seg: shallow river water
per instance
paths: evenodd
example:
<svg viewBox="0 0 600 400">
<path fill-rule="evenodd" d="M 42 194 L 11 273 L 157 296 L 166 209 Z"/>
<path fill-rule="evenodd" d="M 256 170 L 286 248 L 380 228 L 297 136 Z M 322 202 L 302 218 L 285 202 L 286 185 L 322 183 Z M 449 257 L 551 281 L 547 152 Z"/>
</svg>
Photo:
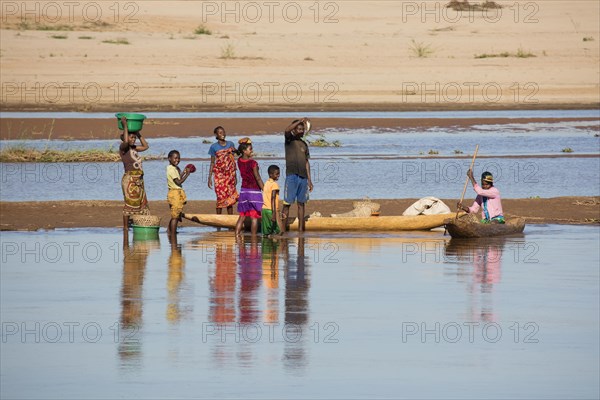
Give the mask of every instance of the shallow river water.
<svg viewBox="0 0 600 400">
<path fill-rule="evenodd" d="M 182 228 L 177 243 L 169 243 L 162 231 L 158 241 L 123 240 L 117 229 L 86 229 L 1 233 L 2 265 L 0 272 L 2 336 L 0 385 L 2 398 L 237 398 L 392 398 L 599 398 L 599 228 L 586 226 L 533 225 L 526 228 L 525 235 L 484 240 L 451 240 L 440 232 L 295 235 L 277 242 L 249 238 L 236 242 L 231 232 L 206 228 Z"/>
<path fill-rule="evenodd" d="M 457 198 L 462 190 L 475 145 L 480 145 L 475 167 L 476 176 L 487 170 L 494 175 L 496 184 L 505 198 L 513 198 L 600 195 L 600 139 L 597 121 L 525 123 L 524 124 L 478 125 L 466 128 L 456 127 L 431 128 L 423 131 L 373 128 L 365 129 L 330 129 L 320 133 L 330 142 L 340 141 L 341 147 L 311 147 L 311 168 L 315 189 L 311 195 L 313 199 L 388 198 L 419 198 L 424 197 Z M 121 200 L 122 196 L 120 184 L 123 173 L 122 163 L 0 163 L 1 201 L 87 200 Z M 192 161 L 199 170 L 185 184 L 188 198 L 194 200 L 213 200 L 216 194 L 206 186 L 210 162 L 207 152 L 213 140 L 204 143 L 202 138 L 150 138 L 149 154 L 165 156 L 171 149 L 178 149 L 182 156 L 181 167 Z M 265 135 L 252 137 L 263 179 L 270 164 L 277 164 L 286 174 L 282 135 Z M 117 149 L 118 141 L 74 141 L 53 140 L 49 141 L 1 141 L 0 147 L 21 146 L 58 149 Z M 144 161 L 145 186 L 149 200 L 166 199 L 165 171 L 168 161 Z M 232 136 L 228 140 L 237 141 L 238 137 Z M 569 148 L 573 153 L 562 152 Z"/>
</svg>

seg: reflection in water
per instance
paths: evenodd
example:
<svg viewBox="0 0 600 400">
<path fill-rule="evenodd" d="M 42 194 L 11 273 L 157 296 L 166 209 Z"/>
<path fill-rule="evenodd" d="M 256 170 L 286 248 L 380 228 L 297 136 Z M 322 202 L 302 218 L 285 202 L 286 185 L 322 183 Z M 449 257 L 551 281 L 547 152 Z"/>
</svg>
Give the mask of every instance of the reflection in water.
<svg viewBox="0 0 600 400">
<path fill-rule="evenodd" d="M 178 323 L 180 320 L 182 315 L 181 304 L 181 287 L 184 276 L 184 270 L 185 262 L 182 253 L 181 245 L 177 245 L 177 236 L 175 236 L 170 238 L 171 242 L 171 253 L 169 258 L 168 267 L 167 289 L 168 293 L 168 301 L 166 315 L 168 321 L 172 323 Z"/>
<path fill-rule="evenodd" d="M 501 241 L 453 241 L 439 233 L 306 233 L 304 248 L 295 231 L 288 240 L 257 243 L 262 257 L 261 285 L 255 291 L 263 337 L 256 342 L 235 342 L 231 333 L 222 343 L 218 334 L 207 336 L 201 333 L 209 329 L 209 278 L 215 278 L 215 259 L 225 254 L 230 258 L 233 318 L 231 324 L 239 323 L 237 300 L 239 296 L 238 250 L 232 232 L 213 232 L 206 227 L 180 233 L 186 272 L 180 286 L 181 305 L 186 305 L 187 286 L 196 281 L 205 286 L 197 293 L 193 319 L 182 318 L 176 326 L 166 321 L 168 262 L 172 251 L 161 234 L 161 251 L 130 242 L 131 249 L 114 262 L 111 254 L 98 263 L 65 262 L 66 253 L 60 265 L 51 262 L 52 253 L 39 263 L 22 251 L 2 266 L 2 318 L 22 328 L 1 345 L 3 369 L 1 379 L 2 398 L 31 397 L 44 392 L 50 397 L 73 398 L 89 392 L 108 398 L 131 397 L 242 397 L 261 398 L 366 397 L 376 392 L 379 397 L 566 397 L 598 398 L 598 240 L 600 231 L 597 226 L 531 226 L 526 238 Z M 105 249 L 115 241 L 115 229 L 95 231 L 85 230 L 29 233 L 15 232 L 2 233 L 4 241 L 12 241 L 30 252 L 34 244 L 64 243 L 82 236 Z M 463 322 L 479 320 L 463 317 L 470 310 L 468 284 L 473 285 L 478 317 L 481 296 L 492 298 L 497 327 L 484 334 L 486 321 L 472 327 Z M 122 347 L 114 341 L 113 321 L 144 324 L 138 347 Z M 292 320 L 301 309 L 309 329 L 304 331 L 305 343 L 285 343 L 281 334 L 285 319 Z M 267 300 L 278 292 L 277 328 L 272 342 L 265 327 Z M 96 345 L 87 340 L 82 326 L 65 325 L 70 321 L 91 322 L 96 315 L 104 334 Z M 61 341 L 54 343 L 51 321 L 64 317 Z M 294 307 L 302 277 L 302 260 L 304 264 L 304 300 Z M 293 358 L 292 347 L 304 345 L 304 359 Z M 220 365 L 212 355 L 220 345 L 226 360 Z M 489 263 L 503 254 L 498 266 Z M 412 324 L 416 334 L 407 335 Z M 239 366 L 247 359 L 251 367 Z M 27 263 L 18 262 L 26 254 Z M 104 277 L 91 281 L 85 277 Z"/>
<path fill-rule="evenodd" d="M 214 260 L 214 275 L 210 281 L 210 300 L 209 321 L 213 323 L 233 323 L 235 320 L 235 313 L 236 269 L 237 265 L 234 251 L 233 242 L 220 241 L 215 245 Z M 209 255 L 211 254 L 205 249 L 203 253 Z"/>
<path fill-rule="evenodd" d="M 283 360 L 286 368 L 296 368 L 306 366 L 306 344 L 308 329 L 307 325 L 309 313 L 308 308 L 308 292 L 309 288 L 308 269 L 308 265 L 305 253 L 305 240 L 302 236 L 297 238 L 297 253 L 295 259 L 289 255 L 290 246 L 293 246 L 293 242 L 286 240 L 282 241 L 285 266 L 285 325 L 293 328 L 291 329 L 286 329 L 285 343 Z M 302 335 L 298 339 L 296 335 Z"/>
<path fill-rule="evenodd" d="M 121 292 L 121 303 L 120 334 L 119 347 L 118 351 L 121 362 L 121 366 L 127 367 L 139 364 L 141 352 L 141 345 L 139 332 L 142 325 L 143 300 L 142 295 L 143 284 L 148 255 L 151 249 L 161 246 L 159 240 L 138 241 L 134 241 L 131 248 L 127 236 L 124 236 L 123 245 L 123 276 Z"/>
<path fill-rule="evenodd" d="M 197 243 L 201 246 L 204 261 L 213 262 L 214 268 L 209 281 L 209 309 L 208 322 L 221 326 L 228 326 L 235 323 L 236 313 L 235 303 L 236 287 L 236 273 L 237 263 L 234 245 L 233 237 L 221 237 L 217 240 Z M 221 365 L 231 356 L 227 352 L 227 345 L 222 341 L 218 340 L 212 350 L 213 359 Z M 210 257 L 214 254 L 214 258 Z"/>
<path fill-rule="evenodd" d="M 269 238 L 263 238 L 261 247 L 262 251 L 262 271 L 263 281 L 266 292 L 266 305 L 263 320 L 267 323 L 277 323 L 279 319 L 279 250 L 280 242 Z"/>
<path fill-rule="evenodd" d="M 235 243 L 233 238 L 222 237 L 217 241 L 208 241 L 204 243 L 212 248 L 205 251 L 210 264 L 214 255 L 214 268 L 210 281 L 209 321 L 218 333 L 210 337 L 214 346 L 212 350 L 215 361 L 222 363 L 231 357 L 233 339 L 240 344 L 234 352 L 241 365 L 251 367 L 255 361 L 252 350 L 261 342 L 273 345 L 284 342 L 283 357 L 285 368 L 295 368 L 306 365 L 305 351 L 308 328 L 308 294 L 309 284 L 305 251 L 305 239 L 301 237 L 297 239 L 287 238 L 278 239 L 262 238 L 260 244 L 255 236 L 251 239 L 241 238 Z M 280 315 L 280 258 L 283 259 L 285 286 L 285 300 L 284 319 Z"/>
<path fill-rule="evenodd" d="M 446 258 L 455 257 L 459 263 L 472 266 L 472 277 L 469 281 L 468 287 L 468 291 L 470 295 L 470 316 L 471 320 L 480 320 L 484 322 L 494 322 L 496 317 L 493 311 L 493 291 L 494 285 L 500 283 L 502 256 L 506 240 L 505 236 L 495 238 L 467 239 L 451 239 L 445 248 Z M 466 275 L 461 267 L 458 273 L 461 276 Z M 481 296 L 479 306 L 477 305 L 479 293 Z"/>
<path fill-rule="evenodd" d="M 242 241 L 238 243 L 238 248 L 239 254 L 238 263 L 239 267 L 238 274 L 240 278 L 239 307 L 239 320 L 240 324 L 256 323 L 260 314 L 258 303 L 258 291 L 262 277 L 262 259 L 259 249 L 256 235 L 254 235 L 248 245 Z"/>
</svg>

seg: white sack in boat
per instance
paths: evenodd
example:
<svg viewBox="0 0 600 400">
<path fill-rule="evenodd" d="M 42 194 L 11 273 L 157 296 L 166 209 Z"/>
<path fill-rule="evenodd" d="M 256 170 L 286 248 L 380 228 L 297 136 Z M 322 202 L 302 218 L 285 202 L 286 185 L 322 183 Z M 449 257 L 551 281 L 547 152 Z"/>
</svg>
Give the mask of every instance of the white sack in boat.
<svg viewBox="0 0 600 400">
<path fill-rule="evenodd" d="M 450 213 L 452 212 L 448 206 L 439 199 L 434 197 L 424 197 L 414 203 L 405 210 L 402 215 L 406 216 L 423 215 L 429 215 Z"/>
</svg>

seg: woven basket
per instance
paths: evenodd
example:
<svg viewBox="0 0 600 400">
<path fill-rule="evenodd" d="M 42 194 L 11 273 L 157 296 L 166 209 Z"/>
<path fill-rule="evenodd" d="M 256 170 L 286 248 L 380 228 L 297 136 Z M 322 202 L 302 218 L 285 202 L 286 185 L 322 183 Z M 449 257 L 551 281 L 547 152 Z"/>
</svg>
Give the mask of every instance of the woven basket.
<svg viewBox="0 0 600 400">
<path fill-rule="evenodd" d="M 132 218 L 133 224 L 138 226 L 145 227 L 156 226 L 160 226 L 160 222 L 161 218 L 157 216 L 149 215 L 133 215 Z"/>
</svg>

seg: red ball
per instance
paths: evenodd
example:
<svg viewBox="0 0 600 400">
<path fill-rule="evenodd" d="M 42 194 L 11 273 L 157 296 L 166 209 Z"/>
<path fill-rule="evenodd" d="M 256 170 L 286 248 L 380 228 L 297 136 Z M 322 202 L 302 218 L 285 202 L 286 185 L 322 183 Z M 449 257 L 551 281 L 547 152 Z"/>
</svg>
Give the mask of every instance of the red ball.
<svg viewBox="0 0 600 400">
<path fill-rule="evenodd" d="M 193 164 L 189 164 L 184 168 L 188 169 L 189 172 L 192 173 L 196 172 L 196 168 Z"/>
</svg>

